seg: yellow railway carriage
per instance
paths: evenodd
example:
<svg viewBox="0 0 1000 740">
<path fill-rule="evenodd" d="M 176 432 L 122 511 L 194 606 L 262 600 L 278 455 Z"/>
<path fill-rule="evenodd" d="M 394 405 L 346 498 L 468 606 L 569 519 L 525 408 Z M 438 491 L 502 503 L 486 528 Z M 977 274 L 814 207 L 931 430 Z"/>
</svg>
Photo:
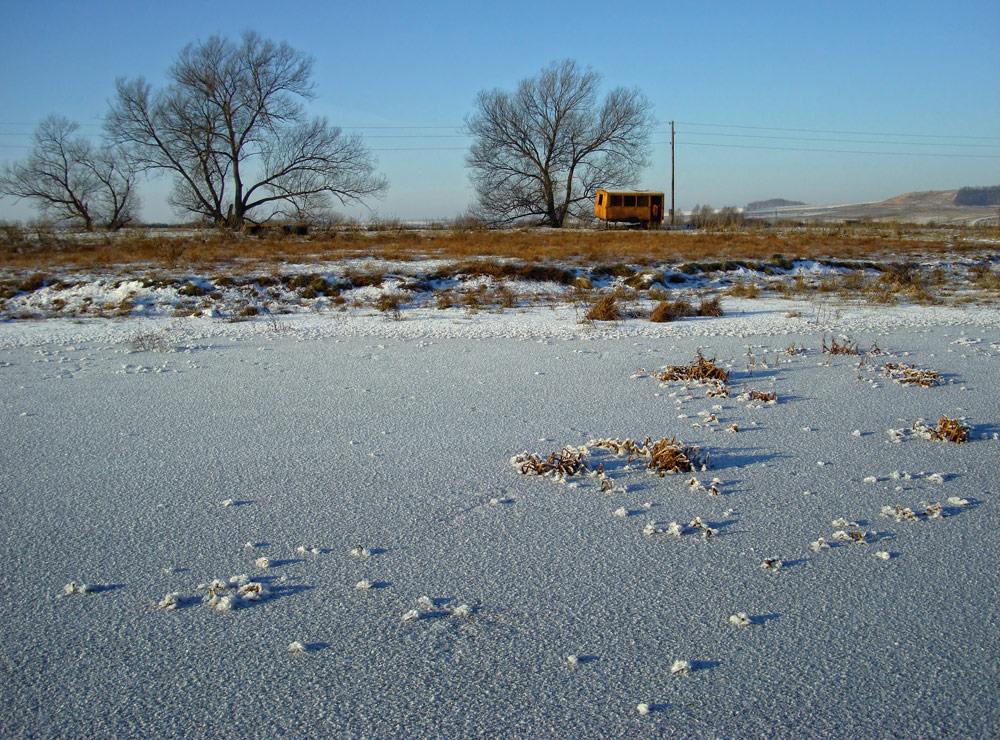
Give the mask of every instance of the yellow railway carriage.
<svg viewBox="0 0 1000 740">
<path fill-rule="evenodd" d="M 607 191 L 602 189 L 597 191 L 595 203 L 595 216 L 599 219 L 608 221 L 637 223 L 647 228 L 651 226 L 657 227 L 662 223 L 663 213 L 664 194 L 646 191 Z"/>
</svg>

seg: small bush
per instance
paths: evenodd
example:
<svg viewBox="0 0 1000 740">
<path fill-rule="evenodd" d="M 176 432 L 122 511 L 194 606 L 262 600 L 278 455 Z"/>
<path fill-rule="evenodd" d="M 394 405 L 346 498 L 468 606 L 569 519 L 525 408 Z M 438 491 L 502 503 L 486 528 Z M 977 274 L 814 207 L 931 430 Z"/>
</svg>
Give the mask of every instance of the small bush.
<svg viewBox="0 0 1000 740">
<path fill-rule="evenodd" d="M 693 315 L 693 310 L 691 305 L 686 299 L 678 299 L 673 301 L 661 301 L 652 311 L 650 317 L 650 321 L 656 323 L 670 322 L 680 318 L 688 317 Z"/>
<path fill-rule="evenodd" d="M 620 320 L 621 316 L 616 298 L 614 294 L 608 294 L 601 298 L 591 306 L 585 317 L 592 321 L 615 321 Z"/>
<path fill-rule="evenodd" d="M 716 296 L 710 297 L 702 298 L 697 309 L 697 315 L 704 317 L 720 317 L 725 314 L 722 308 L 720 298 Z"/>
<path fill-rule="evenodd" d="M 759 296 L 759 289 L 756 283 L 745 283 L 739 279 L 730 287 L 729 291 L 730 295 L 743 298 L 754 299 Z"/>
<path fill-rule="evenodd" d="M 394 319 L 398 319 L 402 318 L 402 314 L 399 309 L 400 307 L 400 295 L 397 293 L 382 293 L 375 302 L 375 308 L 384 313 L 390 314 Z"/>
</svg>

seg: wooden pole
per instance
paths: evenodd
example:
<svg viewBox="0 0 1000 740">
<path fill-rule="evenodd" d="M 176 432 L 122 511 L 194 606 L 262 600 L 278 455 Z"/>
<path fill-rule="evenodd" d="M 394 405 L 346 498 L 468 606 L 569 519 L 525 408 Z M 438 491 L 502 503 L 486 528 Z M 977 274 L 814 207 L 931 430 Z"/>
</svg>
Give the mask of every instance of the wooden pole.
<svg viewBox="0 0 1000 740">
<path fill-rule="evenodd" d="M 675 204 L 674 200 L 675 194 L 675 156 L 674 152 L 675 148 L 674 144 L 675 140 L 674 129 L 674 121 L 670 121 L 671 131 L 671 197 L 670 220 L 670 224 L 672 227 L 675 223 Z"/>
</svg>

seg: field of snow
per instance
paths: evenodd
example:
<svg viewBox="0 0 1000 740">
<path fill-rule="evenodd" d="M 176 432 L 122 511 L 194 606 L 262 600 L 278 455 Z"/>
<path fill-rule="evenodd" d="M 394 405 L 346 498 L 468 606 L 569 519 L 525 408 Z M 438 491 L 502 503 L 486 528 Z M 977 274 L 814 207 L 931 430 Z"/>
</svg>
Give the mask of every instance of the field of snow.
<svg viewBox="0 0 1000 740">
<path fill-rule="evenodd" d="M 78 738 L 990 738 L 1000 736 L 1000 588 L 997 472 L 1000 448 L 1000 313 L 994 308 L 828 306 L 784 301 L 727 299 L 722 318 L 582 324 L 573 306 L 538 306 L 505 314 L 412 310 L 399 322 L 381 315 L 304 313 L 233 323 L 207 317 L 0 322 L 0 582 L 2 738 Z M 592 441 L 648 437 L 697 446 L 708 468 L 660 477 Z M 706 386 L 652 378 L 666 366 L 688 364 L 699 351 L 730 371 L 729 396 L 706 397 Z M 524 475 L 510 460 L 524 451 L 543 457 L 583 445 L 588 471 L 563 478 Z M 965 444 L 925 439 L 912 424 L 934 425 L 942 415 L 963 420 L 971 435 Z M 939 385 L 900 385 L 882 372 L 886 361 L 938 371 Z M 864 356 L 824 354 L 832 342 L 857 346 Z M 747 398 L 750 390 L 776 394 L 776 403 Z"/>
</svg>

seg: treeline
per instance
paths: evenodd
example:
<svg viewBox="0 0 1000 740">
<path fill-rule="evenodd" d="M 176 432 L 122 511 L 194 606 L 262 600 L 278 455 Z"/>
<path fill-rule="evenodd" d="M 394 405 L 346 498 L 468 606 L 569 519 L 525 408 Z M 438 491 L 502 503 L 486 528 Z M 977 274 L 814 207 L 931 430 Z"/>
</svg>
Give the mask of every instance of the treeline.
<svg viewBox="0 0 1000 740">
<path fill-rule="evenodd" d="M 954 205 L 963 206 L 996 206 L 1000 205 L 1000 185 L 995 186 L 973 187 L 963 187 L 959 189 L 953 201 Z"/>
</svg>

